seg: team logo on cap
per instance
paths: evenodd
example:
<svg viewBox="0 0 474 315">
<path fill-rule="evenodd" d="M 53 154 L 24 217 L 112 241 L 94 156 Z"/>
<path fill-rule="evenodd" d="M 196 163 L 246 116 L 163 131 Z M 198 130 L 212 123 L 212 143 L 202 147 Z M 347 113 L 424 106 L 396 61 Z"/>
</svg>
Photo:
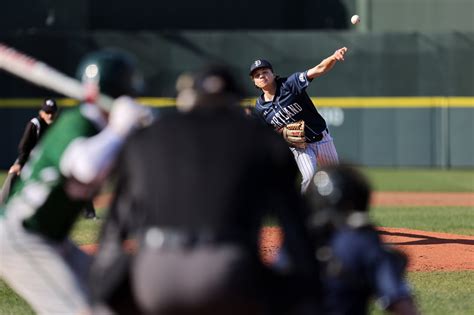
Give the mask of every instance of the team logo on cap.
<svg viewBox="0 0 474 315">
<path fill-rule="evenodd" d="M 262 62 L 260 61 L 262 60 L 257 60 L 254 62 L 254 66 L 256 67 L 260 66 Z"/>
<path fill-rule="evenodd" d="M 49 100 L 46 100 L 45 104 L 46 106 L 53 107 L 54 106 L 54 102 L 53 101 L 48 99 Z"/>
</svg>

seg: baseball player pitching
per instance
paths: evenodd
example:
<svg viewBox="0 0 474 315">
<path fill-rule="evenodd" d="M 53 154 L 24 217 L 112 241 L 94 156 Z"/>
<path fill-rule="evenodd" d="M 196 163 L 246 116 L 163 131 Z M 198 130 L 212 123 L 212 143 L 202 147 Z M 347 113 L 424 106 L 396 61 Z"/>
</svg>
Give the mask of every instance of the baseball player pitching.
<svg viewBox="0 0 474 315">
<path fill-rule="evenodd" d="M 345 47 L 338 49 L 330 56 L 324 59 L 317 65 L 303 72 L 296 72 L 286 78 L 281 78 L 276 75 L 270 62 L 263 59 L 256 60 L 251 64 L 249 74 L 256 87 L 262 90 L 262 94 L 257 99 L 255 109 L 255 115 L 279 132 L 289 144 L 302 176 L 301 190 L 303 194 L 307 189 L 309 184 L 317 169 L 317 165 L 330 165 L 339 163 L 336 149 L 324 118 L 320 115 L 307 93 L 306 89 L 312 80 L 323 75 L 333 68 L 336 63 L 344 60 L 344 56 L 348 49 Z"/>
</svg>

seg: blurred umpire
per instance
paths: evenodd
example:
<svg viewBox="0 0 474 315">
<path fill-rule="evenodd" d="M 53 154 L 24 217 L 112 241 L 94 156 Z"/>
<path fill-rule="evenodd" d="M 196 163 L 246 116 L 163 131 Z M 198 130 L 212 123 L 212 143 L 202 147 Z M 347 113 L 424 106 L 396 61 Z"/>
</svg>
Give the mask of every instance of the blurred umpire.
<svg viewBox="0 0 474 315">
<path fill-rule="evenodd" d="M 281 220 L 289 248 L 289 254 L 301 275 L 314 276 L 315 268 L 310 258 L 311 244 L 304 228 L 304 218 L 297 181 L 297 169 L 285 142 L 275 133 L 246 116 L 239 104 L 240 92 L 229 70 L 221 66 L 210 66 L 194 76 L 183 76 L 178 81 L 179 94 L 178 99 L 179 113 L 162 117 L 151 126 L 132 137 L 125 146 L 118 168 L 118 189 L 109 215 L 104 225 L 99 251 L 93 266 L 92 279 L 96 300 L 105 300 L 119 313 L 138 313 L 118 306 L 124 299 L 124 287 L 129 280 L 139 311 L 146 314 L 260 314 L 267 310 L 263 302 L 266 292 L 262 287 L 265 282 L 266 269 L 259 258 L 259 233 L 264 216 L 271 208 Z M 135 253 L 128 261 L 121 242 L 136 237 L 137 245 Z"/>
<path fill-rule="evenodd" d="M 58 108 L 55 99 L 47 98 L 42 103 L 37 117 L 32 118 L 27 124 L 18 146 L 18 157 L 10 168 L 0 195 L 0 203 L 5 203 L 10 194 L 11 190 L 16 177 L 20 175 L 22 169 L 29 157 L 31 152 L 53 122 L 55 120 Z"/>
<path fill-rule="evenodd" d="M 375 297 L 379 305 L 388 312 L 395 314 L 418 314 L 404 274 L 406 266 L 406 258 L 400 253 L 386 246 L 382 243 L 376 230 L 369 220 L 368 211 L 371 190 L 367 179 L 356 169 L 347 165 L 325 167 L 316 173 L 307 193 L 308 198 L 313 210 L 309 224 L 310 230 L 320 243 L 316 246 L 316 256 L 323 267 L 323 286 L 325 293 L 325 314 L 350 315 L 368 314 L 369 301 Z"/>
</svg>

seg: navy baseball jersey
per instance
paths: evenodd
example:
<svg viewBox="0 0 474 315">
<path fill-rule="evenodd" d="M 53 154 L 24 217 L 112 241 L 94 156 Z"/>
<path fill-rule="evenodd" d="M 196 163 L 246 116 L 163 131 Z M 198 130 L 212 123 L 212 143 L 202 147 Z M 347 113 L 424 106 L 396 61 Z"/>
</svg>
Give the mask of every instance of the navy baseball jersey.
<svg viewBox="0 0 474 315">
<path fill-rule="evenodd" d="M 291 75 L 287 78 L 277 78 L 277 89 L 273 101 L 265 101 L 263 94 L 257 99 L 255 109 L 258 116 L 264 120 L 267 124 L 277 128 L 283 127 L 289 123 L 301 120 L 305 120 L 305 126 L 306 142 L 312 143 L 321 139 L 320 134 L 327 128 L 326 123 L 315 107 L 306 91 L 310 81 L 307 76 L 307 71 L 303 72 L 297 72 Z"/>
</svg>

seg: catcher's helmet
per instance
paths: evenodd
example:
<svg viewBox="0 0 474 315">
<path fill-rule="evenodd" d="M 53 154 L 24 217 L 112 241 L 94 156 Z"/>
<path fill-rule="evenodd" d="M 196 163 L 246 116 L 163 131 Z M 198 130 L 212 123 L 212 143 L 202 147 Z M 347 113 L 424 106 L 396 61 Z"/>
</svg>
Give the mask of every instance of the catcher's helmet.
<svg viewBox="0 0 474 315">
<path fill-rule="evenodd" d="M 93 83 L 98 87 L 99 92 L 114 98 L 124 95 L 135 96 L 139 95 L 142 91 L 143 87 L 143 79 L 137 68 L 135 59 L 129 53 L 114 49 L 104 49 L 86 55 L 81 61 L 77 70 L 77 75 L 78 79 L 85 83 Z"/>
<path fill-rule="evenodd" d="M 356 211 L 367 211 L 368 209 L 371 190 L 369 182 L 363 174 L 351 166 L 345 165 L 333 165 L 319 170 L 314 177 L 307 192 L 307 196 L 314 211 L 323 210 L 328 210 L 336 212 L 343 215 Z"/>
</svg>

